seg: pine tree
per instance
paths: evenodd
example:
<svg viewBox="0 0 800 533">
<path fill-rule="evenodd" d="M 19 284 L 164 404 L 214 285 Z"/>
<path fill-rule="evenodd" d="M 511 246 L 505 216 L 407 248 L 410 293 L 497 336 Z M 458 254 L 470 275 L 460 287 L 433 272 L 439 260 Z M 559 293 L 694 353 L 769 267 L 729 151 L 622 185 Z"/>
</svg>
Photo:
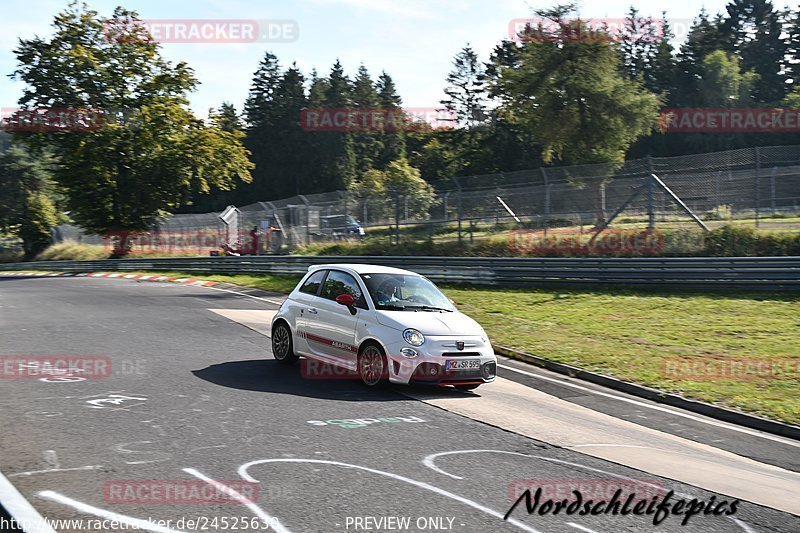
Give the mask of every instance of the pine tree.
<svg viewBox="0 0 800 533">
<path fill-rule="evenodd" d="M 702 74 L 702 61 L 710 53 L 725 47 L 725 41 L 719 30 L 723 20 L 720 15 L 714 20 L 710 20 L 704 7 L 693 23 L 686 42 L 682 46 L 678 56 L 675 89 L 671 100 L 675 105 L 684 106 L 699 106 L 699 91 L 697 83 Z"/>
<path fill-rule="evenodd" d="M 625 19 L 620 38 L 621 65 L 623 71 L 629 78 L 634 79 L 640 78 L 644 80 L 648 77 L 652 62 L 657 50 L 658 43 L 662 40 L 658 38 L 659 29 L 654 19 L 641 17 L 638 10 L 631 6 Z"/>
<path fill-rule="evenodd" d="M 356 166 L 358 174 L 362 174 L 375 166 L 383 148 L 380 133 L 372 130 L 372 122 L 368 121 L 365 131 L 359 131 L 353 134 L 353 140 L 356 157 Z M 369 114 L 379 111 L 380 106 L 378 93 L 366 67 L 362 63 L 353 84 L 353 104 L 360 113 Z"/>
<path fill-rule="evenodd" d="M 236 110 L 234 105 L 229 102 L 224 102 L 217 110 L 210 110 L 209 115 L 210 122 L 221 130 L 226 132 L 243 131 L 243 126 L 241 120 Z"/>
<path fill-rule="evenodd" d="M 313 191 L 309 189 L 312 184 L 309 175 L 317 170 L 309 166 L 312 161 L 308 158 L 310 150 L 308 133 L 301 128 L 300 121 L 301 111 L 308 105 L 304 87 L 305 80 L 301 72 L 294 63 L 282 76 L 274 92 L 275 102 L 275 126 L 280 135 L 276 140 L 276 160 L 273 177 L 274 197 L 281 198 Z"/>
<path fill-rule="evenodd" d="M 343 190 L 348 189 L 355 179 L 356 173 L 356 160 L 353 145 L 352 133 L 345 131 L 335 131 L 331 132 L 320 132 L 320 154 L 322 161 L 322 167 L 320 171 L 321 181 L 326 191 Z M 330 72 L 324 94 L 325 107 L 332 110 L 338 110 L 350 108 L 353 102 L 352 83 L 344 73 L 344 69 L 339 60 L 337 60 Z"/>
<path fill-rule="evenodd" d="M 471 128 L 486 121 L 486 89 L 485 68 L 472 48 L 467 44 L 453 59 L 453 69 L 446 78 L 447 85 L 444 91 L 447 97 L 440 102 L 448 110 L 454 113 L 457 124 Z"/>
<path fill-rule="evenodd" d="M 406 157 L 406 146 L 405 133 L 396 129 L 389 129 L 381 135 L 383 147 L 377 161 L 376 169 L 385 169 L 390 162 L 401 159 Z M 397 91 L 392 77 L 383 71 L 376 84 L 380 108 L 386 112 L 393 111 L 398 113 L 402 112 L 402 100 Z"/>
<path fill-rule="evenodd" d="M 245 144 L 251 153 L 251 159 L 255 165 L 252 185 L 242 188 L 234 194 L 232 200 L 238 204 L 277 198 L 270 182 L 273 178 L 273 171 L 276 161 L 276 140 L 280 137 L 275 127 L 275 109 L 276 105 L 274 94 L 281 77 L 280 67 L 277 57 L 268 51 L 254 74 L 250 90 L 245 105 L 245 117 L 247 124 L 247 135 Z"/>
<path fill-rule="evenodd" d="M 657 43 L 651 59 L 650 67 L 644 79 L 645 86 L 652 91 L 660 94 L 667 94 L 671 101 L 672 95 L 666 93 L 671 93 L 676 83 L 677 63 L 671 41 L 674 37 L 674 35 L 667 20 L 666 11 L 662 15 L 662 23 L 661 38 Z"/>
<path fill-rule="evenodd" d="M 796 91 L 800 88 L 800 8 L 796 11 L 787 10 L 786 15 L 785 30 L 787 37 L 786 43 L 787 45 L 786 56 L 784 62 L 784 68 L 787 76 L 791 81 L 792 88 Z"/>
<path fill-rule="evenodd" d="M 270 123 L 269 106 L 273 99 L 273 92 L 280 78 L 280 67 L 277 56 L 267 51 L 253 77 L 250 90 L 244 106 L 244 113 L 249 127 L 256 128 Z"/>
<path fill-rule="evenodd" d="M 727 15 L 719 30 L 725 41 L 727 51 L 738 54 L 742 61 L 742 67 L 744 71 L 754 70 L 759 76 L 755 89 L 755 96 L 759 103 L 774 104 L 783 99 L 787 91 L 786 76 L 782 69 L 787 51 L 787 44 L 782 36 L 782 26 L 780 13 L 776 11 L 769 0 L 731 0 L 726 7 Z"/>
</svg>

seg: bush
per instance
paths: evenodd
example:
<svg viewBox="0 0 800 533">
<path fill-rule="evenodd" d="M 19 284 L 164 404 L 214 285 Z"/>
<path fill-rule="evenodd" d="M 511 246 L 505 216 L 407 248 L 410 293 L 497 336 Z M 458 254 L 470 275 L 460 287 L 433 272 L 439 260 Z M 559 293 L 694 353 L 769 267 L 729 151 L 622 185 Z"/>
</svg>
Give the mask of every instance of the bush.
<svg viewBox="0 0 800 533">
<path fill-rule="evenodd" d="M 588 234 L 579 241 L 577 236 L 552 234 L 551 238 L 556 244 L 549 249 L 545 245 L 538 249 L 523 246 L 514 249 L 514 242 L 507 233 L 499 233 L 488 238 L 477 239 L 472 244 L 466 238 L 462 245 L 455 241 L 437 242 L 430 240 L 416 240 L 407 236 L 398 245 L 390 244 L 384 239 L 372 239 L 362 242 L 319 243 L 299 248 L 294 253 L 298 255 L 370 255 L 379 256 L 394 255 L 506 257 L 510 256 L 573 257 L 634 257 L 641 256 L 684 257 L 779 256 L 800 255 L 800 233 L 788 234 L 757 232 L 752 228 L 730 225 L 705 233 L 699 229 L 676 229 L 663 231 L 663 248 L 659 246 L 642 250 L 630 249 L 617 250 L 612 246 L 603 246 L 601 238 L 596 249 L 586 249 Z M 620 237 L 640 234 L 642 230 L 626 230 L 617 232 Z M 570 245 L 569 239 L 574 239 L 574 246 Z"/>
<path fill-rule="evenodd" d="M 74 242 L 75 241 L 66 241 L 52 245 L 36 256 L 36 260 L 90 260 L 107 259 L 109 256 L 109 252 L 103 245 L 92 245 Z"/>
<path fill-rule="evenodd" d="M 20 250 L 12 250 L 2 249 L 0 252 L 0 263 L 7 263 L 22 262 L 24 253 Z"/>
<path fill-rule="evenodd" d="M 703 220 L 710 221 L 729 221 L 733 219 L 733 213 L 731 205 L 719 205 L 716 209 L 706 212 L 703 217 Z"/>
<path fill-rule="evenodd" d="M 705 252 L 706 256 L 727 257 L 773 256 L 800 255 L 800 233 L 796 234 L 788 233 L 784 234 L 778 233 L 758 233 L 753 228 L 740 226 L 727 225 L 720 228 L 713 230 L 706 235 L 705 242 Z"/>
<path fill-rule="evenodd" d="M 664 248 L 661 255 L 667 257 L 697 257 L 705 255 L 705 232 L 699 228 L 688 229 L 684 228 L 682 229 L 666 230 L 663 232 L 664 236 Z"/>
</svg>

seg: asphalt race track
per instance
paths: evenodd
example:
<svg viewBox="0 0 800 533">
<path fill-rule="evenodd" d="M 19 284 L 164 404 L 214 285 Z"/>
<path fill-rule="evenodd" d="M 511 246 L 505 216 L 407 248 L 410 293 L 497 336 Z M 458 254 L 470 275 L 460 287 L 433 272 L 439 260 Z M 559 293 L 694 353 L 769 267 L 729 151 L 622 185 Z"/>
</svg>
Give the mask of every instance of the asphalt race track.
<svg viewBox="0 0 800 533">
<path fill-rule="evenodd" d="M 300 366 L 282 367 L 271 358 L 267 324 L 281 299 L 260 299 L 203 287 L 113 279 L 0 277 L 0 357 L 56 356 L 111 359 L 104 376 L 50 376 L 0 380 L 0 472 L 29 503 L 25 516 L 53 519 L 112 519 L 162 532 L 189 531 L 186 520 L 230 525 L 259 517 L 280 532 L 415 531 L 500 532 L 740 531 L 745 532 L 800 532 L 800 442 L 761 433 L 637 399 L 501 358 L 500 378 L 472 394 L 434 388 L 402 387 L 368 390 L 354 379 L 329 373 L 305 378 Z M 539 487 L 547 493 L 566 496 L 575 487 L 599 500 L 601 492 L 607 501 L 617 488 L 631 489 L 643 500 L 672 491 L 675 499 L 737 503 L 735 515 L 698 513 L 682 526 L 683 515 L 670 515 L 655 527 L 652 515 L 528 514 L 524 502 L 503 518 L 523 489 Z M 213 487 L 224 497 L 194 502 L 153 496 L 129 498 L 127 489 L 154 482 L 198 488 Z M 0 500 L 8 497 L 7 484 L 0 483 Z"/>
</svg>

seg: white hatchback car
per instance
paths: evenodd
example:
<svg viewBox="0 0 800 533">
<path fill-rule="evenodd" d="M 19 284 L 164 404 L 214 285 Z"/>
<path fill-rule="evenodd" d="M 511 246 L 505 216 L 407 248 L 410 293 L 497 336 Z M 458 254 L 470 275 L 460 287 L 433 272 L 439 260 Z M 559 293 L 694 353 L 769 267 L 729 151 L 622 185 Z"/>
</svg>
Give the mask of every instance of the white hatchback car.
<svg viewBox="0 0 800 533">
<path fill-rule="evenodd" d="M 275 359 L 288 365 L 302 356 L 340 367 L 357 374 L 366 385 L 373 386 L 386 381 L 403 384 L 418 382 L 452 386 L 458 389 L 469 390 L 496 379 L 496 358 L 485 331 L 477 322 L 458 311 L 447 297 L 430 281 L 418 274 L 403 269 L 361 264 L 331 264 L 313 266 L 283 303 L 272 321 L 272 346 Z"/>
</svg>

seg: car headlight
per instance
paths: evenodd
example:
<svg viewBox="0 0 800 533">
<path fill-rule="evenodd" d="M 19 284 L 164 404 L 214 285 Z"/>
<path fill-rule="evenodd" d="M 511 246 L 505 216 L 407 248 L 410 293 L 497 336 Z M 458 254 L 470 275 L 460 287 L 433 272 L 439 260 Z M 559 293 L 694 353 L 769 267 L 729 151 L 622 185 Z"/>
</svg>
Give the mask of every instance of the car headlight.
<svg viewBox="0 0 800 533">
<path fill-rule="evenodd" d="M 404 340 L 413 346 L 420 346 L 426 341 L 422 333 L 415 329 L 406 329 L 403 333 Z"/>
</svg>

